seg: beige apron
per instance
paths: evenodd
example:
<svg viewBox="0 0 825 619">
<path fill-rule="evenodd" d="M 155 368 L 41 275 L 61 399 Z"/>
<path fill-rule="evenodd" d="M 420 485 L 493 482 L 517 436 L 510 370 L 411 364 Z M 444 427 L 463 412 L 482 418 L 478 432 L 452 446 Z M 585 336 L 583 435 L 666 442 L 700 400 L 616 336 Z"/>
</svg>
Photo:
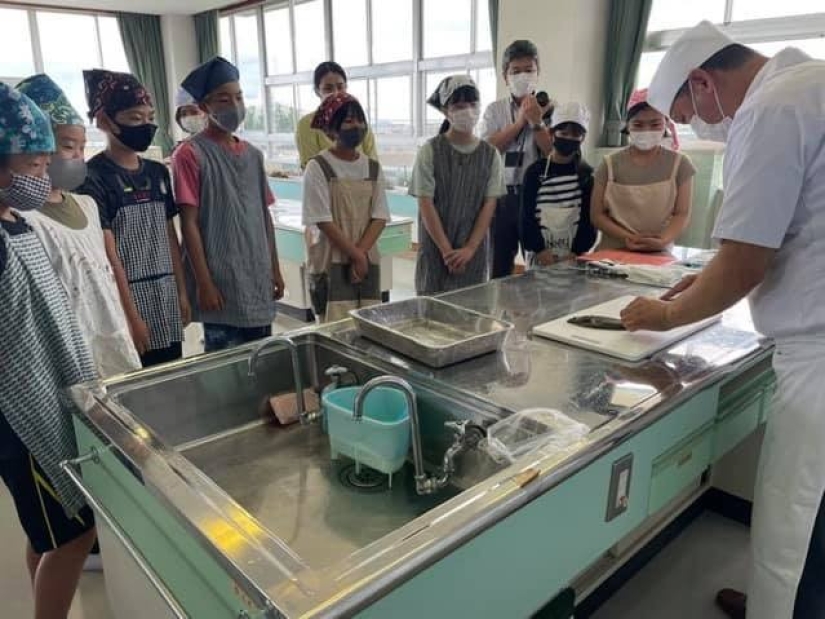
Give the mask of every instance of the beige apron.
<svg viewBox="0 0 825 619">
<path fill-rule="evenodd" d="M 612 156 L 607 156 L 606 161 L 608 176 L 605 194 L 605 202 L 609 215 L 615 222 L 636 234 L 644 236 L 657 236 L 665 230 L 673 215 L 678 191 L 676 177 L 682 157 L 675 157 L 674 166 L 669 179 L 660 182 L 643 185 L 623 185 L 615 182 Z M 603 234 L 597 249 L 625 249 L 625 239 L 619 239 Z"/>
<path fill-rule="evenodd" d="M 380 257 L 376 246 L 372 247 L 368 253 L 370 265 L 368 274 L 364 281 L 357 284 L 352 282 L 349 257 L 333 245 L 324 234 L 310 235 L 308 250 L 310 278 L 310 290 L 315 311 L 324 323 L 346 318 L 350 310 L 381 303 L 380 278 Z M 379 164 L 370 159 L 369 178 L 359 180 L 339 178 L 324 157 L 320 155 L 313 159 L 319 164 L 327 179 L 330 189 L 330 202 L 333 221 L 351 241 L 356 242 L 362 237 L 372 220 L 372 208 L 377 191 L 383 190 L 378 183 Z"/>
</svg>

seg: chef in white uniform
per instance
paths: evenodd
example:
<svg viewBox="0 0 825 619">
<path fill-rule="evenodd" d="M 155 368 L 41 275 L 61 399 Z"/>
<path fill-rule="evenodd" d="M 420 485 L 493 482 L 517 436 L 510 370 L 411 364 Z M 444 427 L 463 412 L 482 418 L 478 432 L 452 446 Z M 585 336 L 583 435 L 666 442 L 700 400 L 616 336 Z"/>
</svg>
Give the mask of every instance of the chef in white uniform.
<svg viewBox="0 0 825 619">
<path fill-rule="evenodd" d="M 817 619 L 825 616 L 825 514 L 821 503 L 825 489 L 825 336 L 825 61 L 812 60 L 797 49 L 785 49 L 770 59 L 734 42 L 709 23 L 703 21 L 669 48 L 649 88 L 649 104 L 679 123 L 690 123 L 701 138 L 727 142 L 724 166 L 725 199 L 713 235 L 722 243 L 718 254 L 699 277 L 684 282 L 660 300 L 636 299 L 621 315 L 627 329 L 665 330 L 722 312 L 748 294 L 757 329 L 776 341 L 773 365 L 779 382 L 762 452 L 753 513 L 751 582 L 747 602 L 747 619 Z M 745 596 L 725 589 L 716 600 L 731 617 L 744 617 Z"/>
</svg>

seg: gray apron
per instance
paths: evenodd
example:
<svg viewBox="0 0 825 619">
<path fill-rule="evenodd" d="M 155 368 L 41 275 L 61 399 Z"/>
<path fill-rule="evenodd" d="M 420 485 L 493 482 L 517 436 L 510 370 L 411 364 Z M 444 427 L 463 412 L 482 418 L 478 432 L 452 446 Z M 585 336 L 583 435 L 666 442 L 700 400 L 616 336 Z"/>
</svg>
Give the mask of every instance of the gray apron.
<svg viewBox="0 0 825 619">
<path fill-rule="evenodd" d="M 435 186 L 434 205 L 448 239 L 455 250 L 463 247 L 469 239 L 486 198 L 487 188 L 495 159 L 498 155 L 494 147 L 482 140 L 472 153 L 464 154 L 452 147 L 444 134 L 432 139 Z M 451 274 L 444 263 L 441 252 L 424 227 L 423 220 L 419 218 L 419 239 L 420 245 L 416 267 L 415 280 L 416 290 L 419 295 L 432 295 L 486 282 L 489 277 L 489 233 L 462 273 Z"/>
<path fill-rule="evenodd" d="M 61 461 L 76 457 L 77 449 L 71 414 L 73 404 L 64 390 L 73 385 L 96 378 L 92 359 L 72 313 L 65 293 L 35 232 L 12 236 L 0 228 L 0 243 L 6 244 L 8 257 L 5 269 L 0 277 L 0 363 L 4 384 L 0 389 L 0 409 L 11 427 L 41 467 L 50 481 L 68 516 L 73 517 L 85 504 L 85 500 L 73 483 L 60 468 Z"/>
<path fill-rule="evenodd" d="M 266 190 L 267 181 L 261 152 L 249 145 L 241 154 L 231 153 L 222 145 L 201 134 L 190 139 L 198 159 L 200 174 L 200 203 L 198 207 L 198 221 L 207 265 L 213 281 L 225 302 L 224 308 L 216 311 L 203 311 L 198 307 L 194 273 L 188 255 L 184 256 L 188 295 L 193 305 L 193 321 L 243 328 L 269 326 L 277 314 L 272 281 L 272 261 L 271 244 L 275 240 L 268 238 L 266 219 L 269 215 Z"/>
</svg>

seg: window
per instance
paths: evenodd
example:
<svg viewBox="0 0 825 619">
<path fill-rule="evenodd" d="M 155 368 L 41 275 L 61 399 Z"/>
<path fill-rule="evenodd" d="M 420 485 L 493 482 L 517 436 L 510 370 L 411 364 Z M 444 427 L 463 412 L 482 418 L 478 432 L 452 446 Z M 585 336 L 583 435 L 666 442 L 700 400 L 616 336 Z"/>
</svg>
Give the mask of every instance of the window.
<svg viewBox="0 0 825 619">
<path fill-rule="evenodd" d="M 334 57 L 337 62 L 343 66 L 360 66 L 369 64 L 368 49 L 367 16 L 367 6 L 368 0 L 333 0 L 332 7 L 333 40 L 335 41 Z"/>
<path fill-rule="evenodd" d="M 425 101 L 442 76 L 467 72 L 478 81 L 484 106 L 496 97 L 496 75 L 493 64 L 488 1 L 479 0 L 282 0 L 223 14 L 220 19 L 220 42 L 222 52 L 238 64 L 249 110 L 245 129 L 257 144 L 261 139 L 269 160 L 289 171 L 299 171 L 294 132 L 298 119 L 318 108 L 319 100 L 314 91 L 313 72 L 317 64 L 331 57 L 348 72 L 348 91 L 362 103 L 371 125 L 388 180 L 398 182 L 407 176 L 420 143 L 434 134 L 441 122 L 440 114 L 427 108 Z"/>
<path fill-rule="evenodd" d="M 472 21 L 467 18 L 471 15 L 472 0 L 451 0 L 447 3 L 443 0 L 424 0 L 423 4 L 424 18 L 423 32 L 424 48 L 424 57 L 429 58 L 469 53 L 472 45 Z"/>
<path fill-rule="evenodd" d="M 23 10 L 0 8 L 0 61 L 0 77 L 8 78 L 23 77 L 33 74 L 35 70 L 29 24 L 28 11 Z"/>
<path fill-rule="evenodd" d="M 266 132 L 266 124 L 263 91 L 261 80 L 262 70 L 259 52 L 259 39 L 258 16 L 257 12 L 234 15 L 235 45 L 237 53 L 236 63 L 240 73 L 240 82 L 246 105 L 246 119 L 244 125 L 246 130 L 252 132 Z"/>
<path fill-rule="evenodd" d="M 99 30 L 101 51 L 102 51 L 102 63 L 105 68 L 115 71 L 124 72 L 130 72 L 116 17 L 98 16 L 97 18 Z"/>
<path fill-rule="evenodd" d="M 648 24 L 648 31 L 652 32 L 682 28 L 688 28 L 705 19 L 709 20 L 715 23 L 723 23 L 725 15 L 725 0 L 691 0 L 691 2 L 675 3 L 671 0 L 654 0 Z"/>
<path fill-rule="evenodd" d="M 783 0 L 779 2 L 772 0 L 739 0 L 734 3 L 732 16 L 733 20 L 746 20 L 792 16 L 819 13 L 823 12 L 823 4 L 821 0 Z"/>
<path fill-rule="evenodd" d="M 219 20 L 219 46 L 221 56 L 231 61 L 234 61 L 234 53 L 232 49 L 231 18 L 229 17 L 221 17 Z"/>
<path fill-rule="evenodd" d="M 414 57 L 413 40 L 413 3 L 408 0 L 371 0 L 372 12 L 372 44 L 373 62 L 377 64 L 410 60 Z"/>
<path fill-rule="evenodd" d="M 296 71 L 312 71 L 321 62 L 327 59 L 326 46 L 318 42 L 325 40 L 324 29 L 324 8 L 321 0 L 308 0 L 301 2 L 295 2 L 294 10 L 295 30 Z"/>
<path fill-rule="evenodd" d="M 13 84 L 33 74 L 46 73 L 64 90 L 71 103 L 85 120 L 87 107 L 82 70 L 100 67 L 110 70 L 128 72 L 129 68 L 116 17 L 80 11 L 0 8 L 0 79 Z M 88 148 L 92 152 L 100 149 L 105 141 L 103 134 L 90 125 L 87 129 Z M 65 44 L 65 34 L 68 30 L 74 34 L 71 46 Z"/>
<path fill-rule="evenodd" d="M 37 12 L 37 21 L 40 37 L 40 44 L 44 71 L 61 86 L 74 107 L 82 113 L 87 107 L 82 69 L 96 67 L 98 62 L 98 53 L 95 18 L 93 15 Z M 68 30 L 76 34 L 71 45 L 65 45 L 65 33 Z"/>
<path fill-rule="evenodd" d="M 268 71 L 269 75 L 288 73 L 292 73 L 294 69 L 289 7 L 285 6 L 276 9 L 264 11 L 265 23 Z"/>
<path fill-rule="evenodd" d="M 687 4 L 680 4 L 676 11 L 671 0 L 654 0 L 648 27 L 648 36 L 637 76 L 637 84 L 644 87 L 649 84 L 665 53 L 668 42 L 675 40 L 683 29 L 689 28 L 704 19 L 723 25 L 732 38 L 755 49 L 761 53 L 770 56 L 789 46 L 797 47 L 815 58 L 825 58 L 825 7 L 821 0 L 786 0 L 778 3 L 773 0 L 695 0 Z M 685 129 L 688 138 L 692 136 L 689 129 Z M 798 15 L 806 15 L 803 20 Z"/>
</svg>

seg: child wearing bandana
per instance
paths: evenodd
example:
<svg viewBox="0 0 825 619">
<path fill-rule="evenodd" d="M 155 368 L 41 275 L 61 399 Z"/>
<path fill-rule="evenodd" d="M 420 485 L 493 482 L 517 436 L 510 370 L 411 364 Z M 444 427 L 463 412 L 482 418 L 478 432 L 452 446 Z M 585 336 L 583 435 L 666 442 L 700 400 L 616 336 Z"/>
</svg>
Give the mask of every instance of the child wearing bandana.
<svg viewBox="0 0 825 619">
<path fill-rule="evenodd" d="M 61 462 L 78 456 L 69 401 L 64 391 L 72 385 L 96 378 L 92 359 L 61 284 L 37 235 L 20 214 L 43 207 L 52 189 L 47 170 L 55 144 L 49 120 L 29 98 L 0 83 L 0 300 L 0 369 L 0 477 L 13 498 L 19 521 L 27 536 L 26 561 L 32 584 L 36 617 L 67 617 L 86 556 L 95 541 L 94 517 L 80 492 L 60 467 Z"/>
<path fill-rule="evenodd" d="M 173 197 L 169 173 L 163 164 L 142 158 L 139 154 L 148 149 L 155 135 L 154 109 L 150 95 L 133 75 L 101 70 L 91 70 L 84 73 L 89 116 L 108 137 L 108 149 L 88 161 L 88 179 L 79 192 L 90 195 L 98 204 L 107 252 L 124 305 L 131 333 L 143 366 L 147 367 L 179 359 L 182 355 L 183 328 L 189 321 L 191 312 L 184 281 L 179 240 L 173 222 L 178 213 Z"/>
</svg>

